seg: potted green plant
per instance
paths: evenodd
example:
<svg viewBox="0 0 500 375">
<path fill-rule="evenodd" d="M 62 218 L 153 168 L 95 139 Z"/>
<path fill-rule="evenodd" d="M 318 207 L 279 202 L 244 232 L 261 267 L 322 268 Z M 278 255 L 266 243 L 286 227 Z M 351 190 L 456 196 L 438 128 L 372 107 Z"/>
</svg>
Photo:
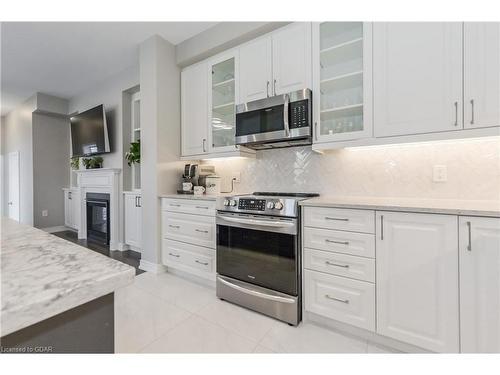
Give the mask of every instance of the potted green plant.
<svg viewBox="0 0 500 375">
<path fill-rule="evenodd" d="M 103 158 L 99 156 L 95 156 L 91 158 L 83 158 L 82 161 L 86 169 L 93 169 L 102 168 Z"/>
<path fill-rule="evenodd" d="M 139 164 L 140 162 L 140 139 L 138 140 L 130 143 L 130 147 L 129 151 L 124 155 L 127 160 L 128 165 L 130 166 L 135 163 Z"/>
<path fill-rule="evenodd" d="M 72 169 L 74 170 L 78 170 L 80 166 L 79 162 L 79 158 L 78 156 L 74 156 L 70 158 L 70 164 Z"/>
</svg>

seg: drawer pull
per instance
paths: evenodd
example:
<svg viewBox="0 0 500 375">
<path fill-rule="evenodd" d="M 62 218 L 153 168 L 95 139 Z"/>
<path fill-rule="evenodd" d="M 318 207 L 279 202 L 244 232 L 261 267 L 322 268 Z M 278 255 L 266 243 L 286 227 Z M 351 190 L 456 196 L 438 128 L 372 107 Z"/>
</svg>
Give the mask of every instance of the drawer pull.
<svg viewBox="0 0 500 375">
<path fill-rule="evenodd" d="M 204 233 L 208 233 L 208 230 L 205 230 L 195 229 L 196 232 Z"/>
<path fill-rule="evenodd" d="M 325 261 L 325 264 L 333 266 L 345 268 L 349 268 L 351 266 L 347 265 L 344 265 L 333 263 L 329 261 Z"/>
<path fill-rule="evenodd" d="M 346 222 L 350 220 L 347 218 L 339 218 L 329 217 L 325 217 L 325 220 L 343 221 L 347 221 Z"/>
<path fill-rule="evenodd" d="M 329 243 L 333 243 L 337 244 L 346 245 L 346 246 L 350 244 L 349 243 L 348 241 L 339 241 L 327 239 L 325 239 L 325 242 Z"/>
<path fill-rule="evenodd" d="M 325 297 L 325 298 L 339 302 L 347 304 L 349 304 L 349 300 L 345 300 L 333 297 L 329 296 L 331 295 L 326 294 Z"/>
<path fill-rule="evenodd" d="M 181 227 L 177 225 L 169 225 L 169 227 L 173 228 L 178 229 Z"/>
<path fill-rule="evenodd" d="M 180 256 L 181 255 L 170 253 L 169 254 L 169 255 L 174 257 L 179 258 Z"/>
<path fill-rule="evenodd" d="M 197 209 L 207 209 L 210 207 L 202 206 L 196 206 Z"/>
<path fill-rule="evenodd" d="M 170 203 L 169 205 L 173 207 L 181 207 L 181 205 L 180 204 L 176 204 Z"/>
<path fill-rule="evenodd" d="M 198 260 L 195 260 L 196 263 L 206 266 L 210 263 L 207 262 L 202 262 Z"/>
</svg>

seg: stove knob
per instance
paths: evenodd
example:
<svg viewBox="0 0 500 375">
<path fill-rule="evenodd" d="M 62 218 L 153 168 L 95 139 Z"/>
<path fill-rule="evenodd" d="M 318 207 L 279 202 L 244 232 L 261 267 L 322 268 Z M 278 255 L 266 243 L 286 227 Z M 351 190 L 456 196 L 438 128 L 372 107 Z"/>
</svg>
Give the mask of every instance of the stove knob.
<svg viewBox="0 0 500 375">
<path fill-rule="evenodd" d="M 274 202 L 271 201 L 267 203 L 267 208 L 270 209 L 276 208 L 275 207 L 275 206 Z"/>
<path fill-rule="evenodd" d="M 235 199 L 234 201 L 233 199 L 229 201 L 229 205 L 232 206 L 236 206 L 237 203 Z"/>
<path fill-rule="evenodd" d="M 278 201 L 278 202 L 275 203 L 274 206 L 275 209 L 280 210 L 283 208 L 283 204 L 282 203 Z"/>
<path fill-rule="evenodd" d="M 226 206 L 229 206 L 230 203 L 228 199 L 225 199 L 223 203 L 225 207 Z"/>
</svg>

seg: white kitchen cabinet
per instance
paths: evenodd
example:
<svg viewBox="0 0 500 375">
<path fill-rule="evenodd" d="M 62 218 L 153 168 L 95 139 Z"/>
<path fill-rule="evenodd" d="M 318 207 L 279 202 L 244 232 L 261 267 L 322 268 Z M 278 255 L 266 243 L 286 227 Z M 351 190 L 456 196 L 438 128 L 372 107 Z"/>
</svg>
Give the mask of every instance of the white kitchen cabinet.
<svg viewBox="0 0 500 375">
<path fill-rule="evenodd" d="M 495 126 L 500 126 L 500 23 L 496 22 L 466 22 L 464 25 L 464 128 L 475 128 Z"/>
<path fill-rule="evenodd" d="M 65 226 L 73 229 L 78 230 L 80 221 L 80 204 L 79 189 L 64 189 L 64 206 Z"/>
<path fill-rule="evenodd" d="M 239 102 L 244 103 L 272 96 L 272 40 L 270 36 L 266 36 L 250 42 L 240 47 L 240 91 Z"/>
<path fill-rule="evenodd" d="M 377 211 L 377 233 L 376 285 L 377 293 L 377 333 L 436 352 L 459 352 L 459 346 L 458 234 L 457 216 L 445 215 Z"/>
<path fill-rule="evenodd" d="M 311 24 L 304 22 L 297 22 L 279 29 L 272 34 L 273 75 L 273 94 L 278 95 L 306 88 L 311 88 L 312 73 L 311 68 Z"/>
<path fill-rule="evenodd" d="M 125 193 L 124 197 L 125 229 L 125 243 L 130 246 L 132 246 L 134 250 L 140 250 L 142 243 L 142 214 L 141 195 L 136 193 Z"/>
<path fill-rule="evenodd" d="M 459 236 L 460 249 L 459 253 L 460 265 L 460 310 L 461 352 L 484 353 L 500 353 L 500 218 L 459 217 Z"/>
<path fill-rule="evenodd" d="M 376 137 L 396 136 L 459 130 L 463 128 L 462 109 L 462 24 L 445 22 L 423 23 L 419 22 L 405 23 L 388 22 L 386 23 L 375 23 L 373 27 L 373 65 L 374 133 Z"/>
<path fill-rule="evenodd" d="M 320 24 L 314 23 L 312 32 L 313 76 L 315 132 L 314 137 L 314 143 L 321 143 L 359 139 L 372 136 L 372 24 L 365 22 L 325 22 Z"/>
<path fill-rule="evenodd" d="M 311 58 L 311 23 L 297 22 L 283 27 L 268 35 L 250 42 L 240 47 L 240 93 L 239 102 L 244 103 L 301 89 L 312 87 Z"/>
<path fill-rule="evenodd" d="M 181 134 L 182 156 L 191 156 L 202 155 L 208 153 L 208 78 L 206 61 L 186 68 L 181 73 Z"/>
</svg>

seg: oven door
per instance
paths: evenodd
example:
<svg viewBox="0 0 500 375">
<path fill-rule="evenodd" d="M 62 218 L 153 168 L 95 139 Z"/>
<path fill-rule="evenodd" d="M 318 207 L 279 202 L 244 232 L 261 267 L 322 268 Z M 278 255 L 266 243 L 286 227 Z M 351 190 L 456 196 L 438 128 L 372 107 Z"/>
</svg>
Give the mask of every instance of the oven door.
<svg viewBox="0 0 500 375">
<path fill-rule="evenodd" d="M 298 257 L 299 241 L 297 219 L 260 216 L 244 214 L 224 213 L 219 212 L 217 216 L 217 274 L 222 275 L 294 296 L 298 296 Z"/>
</svg>

